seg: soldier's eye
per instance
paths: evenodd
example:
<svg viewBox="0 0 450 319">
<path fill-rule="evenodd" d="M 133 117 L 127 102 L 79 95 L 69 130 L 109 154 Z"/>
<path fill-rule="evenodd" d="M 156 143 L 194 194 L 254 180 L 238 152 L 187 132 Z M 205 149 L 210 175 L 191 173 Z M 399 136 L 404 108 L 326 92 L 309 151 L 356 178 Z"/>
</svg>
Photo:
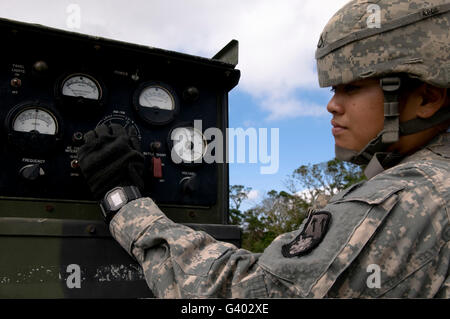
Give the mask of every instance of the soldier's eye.
<svg viewBox="0 0 450 319">
<path fill-rule="evenodd" d="M 359 89 L 361 87 L 354 85 L 345 85 L 343 89 L 345 91 L 343 92 L 349 93 L 353 92 Z"/>
</svg>

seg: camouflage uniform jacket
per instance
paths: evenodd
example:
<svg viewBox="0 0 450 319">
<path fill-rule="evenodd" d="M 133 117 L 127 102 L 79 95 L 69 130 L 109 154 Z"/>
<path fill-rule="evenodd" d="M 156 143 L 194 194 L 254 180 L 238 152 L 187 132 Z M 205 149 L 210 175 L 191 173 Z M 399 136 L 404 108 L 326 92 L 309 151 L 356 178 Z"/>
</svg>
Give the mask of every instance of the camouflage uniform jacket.
<svg viewBox="0 0 450 319">
<path fill-rule="evenodd" d="M 450 298 L 449 262 L 450 258 L 450 206 L 450 132 L 437 137 L 426 147 L 403 160 L 400 164 L 377 175 L 368 181 L 354 185 L 333 197 L 323 209 L 331 214 L 332 218 L 324 238 L 316 248 L 306 255 L 288 258 L 282 255 L 282 246 L 293 241 L 305 226 L 305 221 L 298 231 L 279 235 L 262 254 L 252 253 L 228 243 L 217 241 L 204 232 L 195 231 L 169 220 L 149 198 L 141 198 L 128 204 L 115 216 L 110 225 L 111 234 L 142 266 L 149 287 L 158 298 L 187 298 L 230 297 L 234 298 L 285 297 L 293 298 L 298 297 L 316 298 L 323 297 L 439 297 Z"/>
</svg>

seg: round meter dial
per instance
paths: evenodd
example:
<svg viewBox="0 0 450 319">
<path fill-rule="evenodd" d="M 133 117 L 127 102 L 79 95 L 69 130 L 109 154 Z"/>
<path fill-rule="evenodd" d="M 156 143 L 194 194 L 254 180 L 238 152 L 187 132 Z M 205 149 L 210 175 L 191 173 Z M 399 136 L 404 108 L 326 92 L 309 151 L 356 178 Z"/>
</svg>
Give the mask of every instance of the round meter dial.
<svg viewBox="0 0 450 319">
<path fill-rule="evenodd" d="M 95 100 L 99 100 L 102 96 L 102 90 L 99 82 L 92 77 L 85 74 L 72 74 L 65 79 L 62 84 L 61 90 L 62 96 L 75 97 L 81 97 L 86 99 Z"/>
<path fill-rule="evenodd" d="M 207 142 L 203 134 L 198 130 L 193 127 L 178 127 L 171 130 L 169 137 L 171 148 L 171 156 L 173 161 L 178 164 L 182 162 L 186 164 L 200 163 L 207 149 Z"/>
<path fill-rule="evenodd" d="M 171 87 L 164 83 L 158 82 L 147 82 L 140 85 L 133 96 L 133 104 L 136 111 L 141 118 L 152 125 L 163 125 L 172 121 L 178 112 L 178 99 L 176 93 Z"/>
<path fill-rule="evenodd" d="M 102 109 L 106 101 L 106 89 L 100 80 L 93 76 L 83 73 L 72 73 L 68 75 L 62 76 L 55 87 L 55 97 L 60 109 L 73 113 L 70 115 L 84 117 L 89 116 Z"/>
<path fill-rule="evenodd" d="M 12 129 L 17 132 L 28 132 L 32 133 L 34 132 L 42 134 L 52 135 L 56 135 L 58 128 L 58 124 L 56 120 L 54 115 L 48 111 L 44 109 L 36 107 L 37 108 L 30 107 L 22 110 L 17 114 L 13 120 L 12 125 Z"/>
<path fill-rule="evenodd" d="M 162 87 L 158 86 L 150 86 L 145 88 L 140 92 L 139 99 L 139 105 L 143 107 L 157 108 L 159 109 L 172 111 L 175 107 L 175 103 L 173 95 L 166 89 Z"/>
<path fill-rule="evenodd" d="M 7 131 L 9 141 L 20 153 L 44 156 L 48 155 L 62 140 L 61 118 L 53 108 L 40 102 L 27 102 L 18 105 L 11 109 L 6 118 L 5 126 Z"/>
</svg>

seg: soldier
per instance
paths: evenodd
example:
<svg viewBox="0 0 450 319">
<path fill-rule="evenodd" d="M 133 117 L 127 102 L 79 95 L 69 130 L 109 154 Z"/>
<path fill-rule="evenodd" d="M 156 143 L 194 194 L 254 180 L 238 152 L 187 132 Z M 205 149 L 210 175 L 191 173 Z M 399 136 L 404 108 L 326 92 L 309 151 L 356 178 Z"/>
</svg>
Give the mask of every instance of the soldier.
<svg viewBox="0 0 450 319">
<path fill-rule="evenodd" d="M 141 198 L 138 189 L 142 184 L 143 156 L 138 150 L 135 136 L 118 126 L 101 126 L 85 135 L 86 144 L 79 150 L 79 159 L 82 170 L 97 199 L 103 198 L 102 205 L 112 236 L 142 265 L 149 287 L 158 298 L 184 298 L 228 297 L 239 298 L 278 297 L 363 297 L 450 297 L 450 279 L 448 275 L 450 255 L 450 136 L 449 132 L 450 108 L 448 90 L 450 84 L 449 0 L 418 1 L 398 0 L 380 0 L 376 6 L 360 0 L 350 2 L 334 15 L 322 33 L 316 54 L 320 86 L 333 88 L 334 94 L 326 109 L 333 115 L 332 124 L 338 158 L 360 164 L 367 164 L 367 181 L 352 186 L 332 198 L 325 207 L 311 213 L 298 230 L 278 236 L 261 255 L 216 240 L 204 232 L 199 232 L 169 220 L 150 198 Z M 372 25 L 374 14 L 379 14 L 379 25 Z"/>
</svg>

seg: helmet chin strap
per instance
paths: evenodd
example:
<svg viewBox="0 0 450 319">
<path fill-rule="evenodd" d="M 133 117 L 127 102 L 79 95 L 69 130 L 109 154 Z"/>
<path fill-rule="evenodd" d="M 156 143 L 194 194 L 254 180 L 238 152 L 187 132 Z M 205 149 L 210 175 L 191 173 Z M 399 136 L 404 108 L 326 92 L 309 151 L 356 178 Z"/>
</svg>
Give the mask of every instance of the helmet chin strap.
<svg viewBox="0 0 450 319">
<path fill-rule="evenodd" d="M 390 144 L 385 144 L 382 140 L 384 132 L 382 130 L 377 136 L 377 137 L 372 140 L 359 152 L 343 148 L 335 144 L 335 150 L 336 156 L 339 160 L 351 162 L 358 165 L 365 165 L 369 163 L 376 154 L 391 154 L 387 152 L 384 152 Z"/>
<path fill-rule="evenodd" d="M 389 146 L 382 142 L 383 132 L 381 132 L 376 138 L 370 141 L 362 151 L 358 152 L 340 147 L 335 144 L 335 150 L 336 158 L 340 160 L 350 162 L 359 165 L 367 165 L 364 171 L 365 176 L 369 179 L 388 168 L 396 165 L 404 156 L 394 152 L 382 152 Z"/>
<path fill-rule="evenodd" d="M 447 108 L 442 108 L 429 118 L 426 119 L 416 118 L 400 124 L 400 132 L 401 136 L 413 134 L 430 128 L 450 120 L 450 110 L 447 106 Z"/>
<path fill-rule="evenodd" d="M 384 170 L 397 164 L 404 156 L 394 152 L 386 152 L 387 147 L 398 141 L 400 136 L 409 135 L 425 130 L 450 119 L 450 112 L 444 108 L 435 113 L 433 116 L 427 119 L 420 119 L 418 118 L 399 124 L 399 92 L 401 84 L 401 77 L 385 77 L 380 80 L 380 85 L 384 94 L 384 129 L 360 151 L 355 151 L 343 148 L 335 145 L 335 150 L 336 158 L 340 160 L 350 162 L 359 165 L 367 165 L 364 173 L 369 179 Z"/>
</svg>

